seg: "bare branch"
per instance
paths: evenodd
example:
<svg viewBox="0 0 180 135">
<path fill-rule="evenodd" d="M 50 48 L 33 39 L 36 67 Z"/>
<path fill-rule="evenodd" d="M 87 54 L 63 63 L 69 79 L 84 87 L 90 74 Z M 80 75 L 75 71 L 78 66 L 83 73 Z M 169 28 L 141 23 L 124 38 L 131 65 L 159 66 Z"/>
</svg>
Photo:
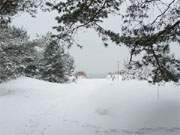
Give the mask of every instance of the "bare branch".
<svg viewBox="0 0 180 135">
<path fill-rule="evenodd" d="M 165 12 L 163 12 L 155 18 L 155 20 L 150 24 L 152 25 L 157 21 L 159 17 L 163 16 L 170 8 L 171 6 L 176 0 L 174 0 L 170 3 L 169 3 L 167 7 L 164 11 Z"/>
</svg>

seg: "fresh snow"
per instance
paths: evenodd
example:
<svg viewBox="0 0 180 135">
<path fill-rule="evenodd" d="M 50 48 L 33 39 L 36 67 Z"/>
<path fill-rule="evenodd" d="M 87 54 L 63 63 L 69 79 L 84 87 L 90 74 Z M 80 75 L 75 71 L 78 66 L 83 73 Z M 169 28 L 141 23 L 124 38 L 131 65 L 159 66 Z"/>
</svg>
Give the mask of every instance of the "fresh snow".
<svg viewBox="0 0 180 135">
<path fill-rule="evenodd" d="M 57 84 L 23 77 L 16 80 L 1 84 L 0 87 L 0 135 L 180 135 L 180 87 L 170 83 L 160 87 L 154 86 L 142 81 L 115 81 L 113 82 L 109 79 L 83 79 L 73 83 L 65 84 Z M 158 88 L 159 90 L 159 97 L 158 94 Z"/>
</svg>

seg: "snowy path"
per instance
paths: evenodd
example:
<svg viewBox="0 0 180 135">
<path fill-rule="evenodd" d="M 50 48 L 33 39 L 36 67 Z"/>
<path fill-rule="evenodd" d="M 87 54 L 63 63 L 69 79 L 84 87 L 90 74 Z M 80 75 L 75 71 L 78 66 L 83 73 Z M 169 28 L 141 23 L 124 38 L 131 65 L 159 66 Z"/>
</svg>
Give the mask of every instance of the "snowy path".
<svg viewBox="0 0 180 135">
<path fill-rule="evenodd" d="M 68 84 L 54 84 L 27 78 L 20 78 L 20 79 L 3 84 L 0 85 L 0 135 L 180 135 L 180 86 L 174 86 L 170 84 L 160 87 L 160 98 L 157 102 L 157 86 L 152 86 L 143 82 L 130 81 L 120 82 L 113 82 L 103 79 L 98 79 L 82 80 L 76 83 Z"/>
</svg>

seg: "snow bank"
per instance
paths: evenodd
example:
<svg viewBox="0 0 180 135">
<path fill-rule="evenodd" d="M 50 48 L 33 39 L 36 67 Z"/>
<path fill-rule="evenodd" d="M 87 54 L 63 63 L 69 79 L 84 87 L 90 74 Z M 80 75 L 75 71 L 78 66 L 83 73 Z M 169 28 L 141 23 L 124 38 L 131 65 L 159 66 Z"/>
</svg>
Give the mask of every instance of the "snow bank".
<svg viewBox="0 0 180 135">
<path fill-rule="evenodd" d="M 19 79 L 0 85 L 0 135 L 180 135 L 180 87 L 168 84 L 159 88 L 160 92 L 158 99 L 157 94 L 157 86 L 153 86 L 144 82 L 132 81 L 116 81 L 112 82 L 111 80 L 103 79 L 89 79 L 79 80 L 75 83 L 63 84 L 50 83 L 28 78 L 19 78 Z"/>
</svg>

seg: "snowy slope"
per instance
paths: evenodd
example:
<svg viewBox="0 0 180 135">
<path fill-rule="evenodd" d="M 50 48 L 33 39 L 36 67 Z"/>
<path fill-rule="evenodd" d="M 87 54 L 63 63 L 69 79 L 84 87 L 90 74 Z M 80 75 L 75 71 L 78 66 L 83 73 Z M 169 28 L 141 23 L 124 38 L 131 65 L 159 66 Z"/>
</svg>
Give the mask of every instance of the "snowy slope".
<svg viewBox="0 0 180 135">
<path fill-rule="evenodd" d="M 175 86 L 172 84 L 168 84 L 165 86 L 160 86 L 160 91 L 159 100 L 157 100 L 157 86 L 153 86 L 144 82 L 132 81 L 117 81 L 113 82 L 105 79 L 90 79 L 80 80 L 76 83 L 66 84 L 55 84 L 28 78 L 19 78 L 19 79 L 12 81 L 0 85 L 0 135 L 180 135 L 180 86 Z"/>
</svg>

